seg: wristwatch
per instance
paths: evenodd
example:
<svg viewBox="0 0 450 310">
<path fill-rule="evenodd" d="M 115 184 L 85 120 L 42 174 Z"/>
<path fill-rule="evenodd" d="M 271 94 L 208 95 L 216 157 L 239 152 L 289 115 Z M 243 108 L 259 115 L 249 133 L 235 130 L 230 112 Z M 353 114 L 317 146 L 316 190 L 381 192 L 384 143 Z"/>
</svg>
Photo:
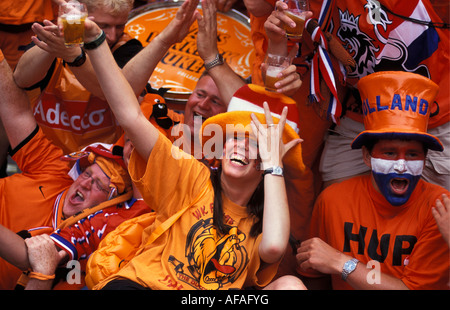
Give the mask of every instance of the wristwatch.
<svg viewBox="0 0 450 310">
<path fill-rule="evenodd" d="M 209 62 L 210 63 L 205 63 L 204 66 L 207 71 L 216 66 L 224 64 L 224 61 L 223 56 L 219 53 L 218 53 L 213 61 Z"/>
<path fill-rule="evenodd" d="M 267 174 L 271 174 L 277 176 L 283 176 L 283 168 L 282 168 L 278 166 L 275 166 L 264 170 L 263 175 L 264 177 Z"/>
<path fill-rule="evenodd" d="M 346 280 L 350 273 L 351 273 L 355 270 L 357 265 L 359 261 L 355 258 L 353 258 L 344 263 L 343 269 L 341 274 L 344 281 L 346 281 Z"/>
<path fill-rule="evenodd" d="M 75 60 L 71 62 L 66 62 L 68 66 L 73 67 L 79 67 L 84 64 L 86 60 L 86 56 L 85 52 L 81 47 L 81 54 L 75 58 Z"/>
</svg>

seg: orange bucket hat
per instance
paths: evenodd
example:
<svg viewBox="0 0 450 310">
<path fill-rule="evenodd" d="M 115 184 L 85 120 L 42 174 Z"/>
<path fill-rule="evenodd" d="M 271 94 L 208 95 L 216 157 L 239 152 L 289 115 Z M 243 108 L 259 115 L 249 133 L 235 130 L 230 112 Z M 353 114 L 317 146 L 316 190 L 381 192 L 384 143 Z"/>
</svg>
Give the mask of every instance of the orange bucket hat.
<svg viewBox="0 0 450 310">
<path fill-rule="evenodd" d="M 440 140 L 436 137 L 427 133 L 428 122 L 432 105 L 439 89 L 438 85 L 429 79 L 415 73 L 395 71 L 385 71 L 371 74 L 362 78 L 358 83 L 358 87 L 362 101 L 363 115 L 365 130 L 358 135 L 353 141 L 351 145 L 352 149 L 360 149 L 369 139 L 407 139 L 420 141 L 429 149 L 439 151 L 443 151 L 443 146 Z"/>
<path fill-rule="evenodd" d="M 245 130 L 244 134 L 251 134 L 251 127 L 250 125 L 252 112 L 257 117 L 262 124 L 266 124 L 263 105 L 264 100 L 268 103 L 275 124 L 278 124 L 280 116 L 284 107 L 288 105 L 288 113 L 282 138 L 284 144 L 294 139 L 299 139 L 298 130 L 298 112 L 295 100 L 282 94 L 266 91 L 263 86 L 248 84 L 239 89 L 233 96 L 229 104 L 227 112 L 218 114 L 205 120 L 200 131 L 201 140 L 204 147 L 211 136 L 205 135 L 205 127 L 209 125 L 219 125 L 222 129 L 223 135 L 223 141 L 225 142 L 227 131 L 227 125 L 244 125 L 232 127 L 239 133 L 239 129 Z M 305 167 L 302 158 L 302 153 L 301 144 L 297 144 L 284 156 L 283 163 L 286 169 L 296 170 L 300 173 L 304 171 Z"/>
</svg>

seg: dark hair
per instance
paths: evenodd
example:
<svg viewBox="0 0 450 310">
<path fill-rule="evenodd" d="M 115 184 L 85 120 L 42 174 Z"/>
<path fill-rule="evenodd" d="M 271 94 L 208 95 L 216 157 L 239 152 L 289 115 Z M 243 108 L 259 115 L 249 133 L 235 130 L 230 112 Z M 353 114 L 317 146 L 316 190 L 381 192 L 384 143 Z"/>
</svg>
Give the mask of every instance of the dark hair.
<svg viewBox="0 0 450 310">
<path fill-rule="evenodd" d="M 219 233 L 223 234 L 227 233 L 226 226 L 224 222 L 224 217 L 222 195 L 221 178 L 222 168 L 220 164 L 218 168 L 210 168 L 210 177 L 214 191 L 213 220 L 213 224 Z M 264 204 L 264 179 L 262 178 L 250 199 L 247 206 L 247 211 L 248 209 L 250 215 L 253 215 L 255 219 L 250 231 L 250 236 L 255 237 L 259 235 L 262 231 L 262 223 Z"/>
</svg>

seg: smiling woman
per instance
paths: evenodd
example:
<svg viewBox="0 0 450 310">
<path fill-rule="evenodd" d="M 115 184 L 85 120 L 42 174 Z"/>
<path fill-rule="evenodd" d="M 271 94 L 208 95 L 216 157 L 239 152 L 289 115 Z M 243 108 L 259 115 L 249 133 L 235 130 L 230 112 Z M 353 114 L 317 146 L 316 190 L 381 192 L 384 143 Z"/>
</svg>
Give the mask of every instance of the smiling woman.
<svg viewBox="0 0 450 310">
<path fill-rule="evenodd" d="M 134 92 L 115 63 L 106 44 L 102 43 L 98 48 L 87 51 L 107 100 L 118 120 L 135 147 L 129 162 L 129 171 L 134 183 L 146 202 L 156 211 L 156 223 L 163 223 L 163 227 L 151 225 L 144 230 L 135 256 L 115 274 L 94 285 L 94 289 L 111 288 L 125 280 L 130 280 L 140 286 L 153 289 L 240 289 L 247 286 L 265 286 L 270 283 L 287 248 L 290 230 L 289 206 L 284 175 L 270 172 L 277 166 L 289 169 L 289 179 L 301 178 L 305 168 L 302 161 L 299 135 L 289 126 L 285 126 L 288 113 L 287 104 L 280 104 L 277 116 L 273 116 L 267 103 L 256 112 L 240 111 L 221 113 L 205 120 L 203 126 L 214 123 L 223 127 L 222 133 L 226 133 L 226 124 L 249 124 L 256 139 L 263 169 L 269 171 L 264 175 L 257 164 L 260 159 L 251 159 L 249 150 L 257 146 L 249 142 L 249 138 L 225 141 L 226 136 L 222 136 L 222 147 L 225 142 L 226 158 L 219 159 L 220 167 L 209 167 L 191 156 L 174 157 L 172 152 L 175 148 L 142 113 Z M 86 41 L 94 40 L 101 31 L 92 21 L 86 21 Z M 199 2 L 188 0 L 181 7 L 195 9 Z M 266 99 L 282 102 L 285 96 L 274 97 L 264 92 Z M 201 7 L 214 6 L 214 0 L 204 0 Z M 163 230 L 154 240 L 151 233 Z M 289 186 L 289 192 L 297 192 L 296 186 Z M 254 233 L 254 226 L 261 226 L 260 232 Z M 196 19 L 202 23 L 203 17 L 198 14 Z M 258 212 L 254 212 L 253 205 L 258 205 Z M 198 110 L 193 111 L 199 115 L 206 116 Z M 88 266 L 96 266 L 91 261 Z M 294 178 L 293 171 L 298 172 Z M 265 124 L 276 124 L 269 127 Z"/>
</svg>

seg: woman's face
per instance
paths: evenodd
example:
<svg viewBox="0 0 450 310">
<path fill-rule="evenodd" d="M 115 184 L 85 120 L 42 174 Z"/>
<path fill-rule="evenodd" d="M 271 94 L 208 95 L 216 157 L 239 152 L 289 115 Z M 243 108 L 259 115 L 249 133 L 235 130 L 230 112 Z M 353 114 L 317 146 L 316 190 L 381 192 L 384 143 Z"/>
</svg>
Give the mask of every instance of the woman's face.
<svg viewBox="0 0 450 310">
<path fill-rule="evenodd" d="M 232 137 L 229 137 L 225 142 L 224 152 L 222 162 L 222 173 L 229 177 L 239 179 L 257 180 L 259 182 L 261 178 L 262 171 L 259 170 L 260 161 L 258 155 L 258 148 L 256 140 L 243 136 L 236 136 Z"/>
</svg>

